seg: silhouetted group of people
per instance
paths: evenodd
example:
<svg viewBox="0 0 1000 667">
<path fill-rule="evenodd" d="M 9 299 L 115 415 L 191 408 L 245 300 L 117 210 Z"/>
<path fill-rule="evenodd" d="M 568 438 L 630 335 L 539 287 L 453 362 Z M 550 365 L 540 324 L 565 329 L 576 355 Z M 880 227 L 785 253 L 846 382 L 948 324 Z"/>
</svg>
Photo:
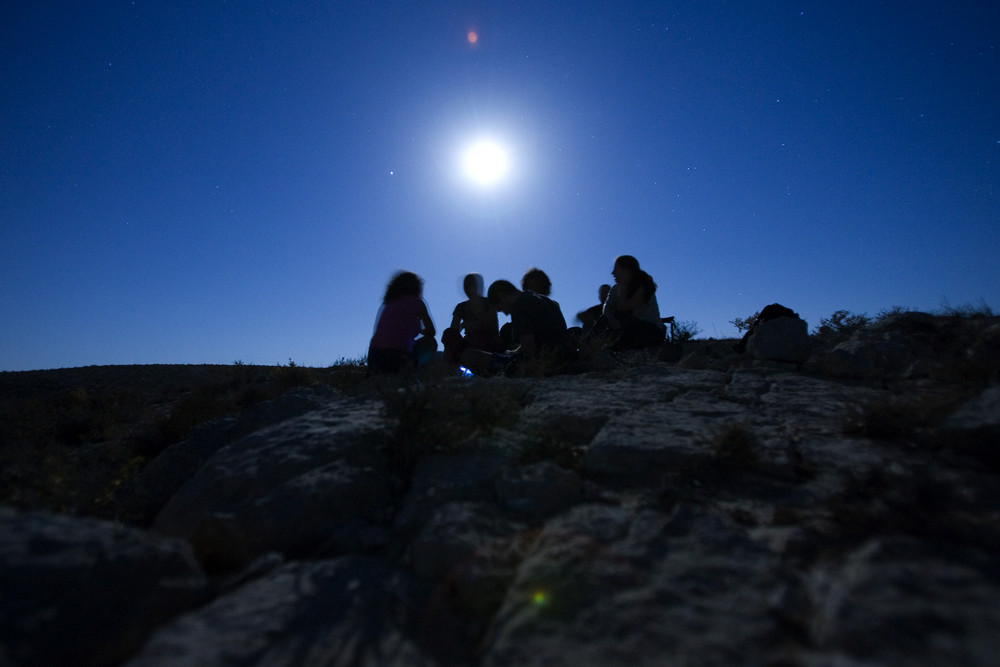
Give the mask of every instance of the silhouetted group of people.
<svg viewBox="0 0 1000 667">
<path fill-rule="evenodd" d="M 537 268 L 529 269 L 521 279 L 521 290 L 507 280 L 495 280 L 484 293 L 484 278 L 475 272 L 464 277 L 463 288 L 467 299 L 455 307 L 450 325 L 441 335 L 445 360 L 478 375 L 511 374 L 521 361 L 542 360 L 554 371 L 577 358 L 578 345 L 584 338 L 599 336 L 613 349 L 637 349 L 657 346 L 665 341 L 665 330 L 656 298 L 657 285 L 631 255 L 616 257 L 613 269 L 614 285 L 602 285 L 599 290 L 600 303 L 577 314 L 583 327 L 568 328 L 559 304 L 550 298 L 551 282 L 545 272 Z M 387 286 L 368 351 L 369 372 L 373 374 L 392 374 L 421 367 L 433 359 L 437 351 L 436 332 L 426 304 L 422 298 L 423 284 L 420 277 L 408 270 L 394 275 Z M 510 315 L 510 322 L 499 328 L 498 311 Z"/>
</svg>

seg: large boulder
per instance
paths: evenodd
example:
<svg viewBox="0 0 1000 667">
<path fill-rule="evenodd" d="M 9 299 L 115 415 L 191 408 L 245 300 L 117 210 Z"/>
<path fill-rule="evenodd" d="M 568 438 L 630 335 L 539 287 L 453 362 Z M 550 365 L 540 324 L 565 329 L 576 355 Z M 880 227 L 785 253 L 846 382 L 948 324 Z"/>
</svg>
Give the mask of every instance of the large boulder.
<svg viewBox="0 0 1000 667">
<path fill-rule="evenodd" d="M 149 462 L 142 470 L 132 499 L 133 511 L 141 521 L 150 523 L 174 493 L 182 486 L 221 448 L 246 435 L 288 419 L 329 406 L 341 394 L 331 387 L 313 387 L 298 387 L 275 399 L 256 404 L 236 415 L 227 415 L 192 429 L 180 442 L 174 443 Z"/>
<path fill-rule="evenodd" d="M 854 338 L 839 344 L 827 354 L 823 363 L 822 370 L 828 375 L 836 377 L 862 378 L 885 373 L 898 374 L 910 367 L 918 358 L 910 341 L 900 333 L 893 334 L 865 335 L 857 334 Z"/>
<path fill-rule="evenodd" d="M 808 359 L 810 352 L 810 344 L 806 322 L 798 317 L 779 317 L 761 322 L 755 325 L 747 342 L 747 352 L 754 360 L 801 363 Z"/>
<path fill-rule="evenodd" d="M 384 423 L 377 405 L 366 403 L 348 404 L 343 402 L 274 425 L 232 443 L 216 452 L 170 500 L 152 523 L 155 533 L 189 539 L 207 567 L 220 570 L 233 570 L 266 553 L 275 551 L 290 558 L 314 555 L 319 549 L 326 553 L 343 553 L 384 543 L 387 538 L 382 527 L 391 520 L 394 482 L 384 448 Z"/>
<path fill-rule="evenodd" d="M 70 665 L 79 666 L 115 664 L 136 651 L 159 625 L 209 599 L 209 584 L 187 544 L 179 540 L 159 538 L 112 522 L 79 519 L 39 512 L 19 512 L 0 506 L 0 653 L 18 665 Z"/>
<path fill-rule="evenodd" d="M 940 424 L 940 437 L 947 446 L 972 456 L 994 470 L 1000 470 L 1000 386 L 992 386 L 983 391 L 980 395 L 964 403 Z"/>
</svg>

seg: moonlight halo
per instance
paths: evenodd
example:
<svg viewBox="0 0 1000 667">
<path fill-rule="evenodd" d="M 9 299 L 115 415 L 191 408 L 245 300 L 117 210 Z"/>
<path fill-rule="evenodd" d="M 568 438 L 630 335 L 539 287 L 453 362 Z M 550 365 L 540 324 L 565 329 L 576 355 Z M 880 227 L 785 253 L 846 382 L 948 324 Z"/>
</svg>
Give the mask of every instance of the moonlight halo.
<svg viewBox="0 0 1000 667">
<path fill-rule="evenodd" d="M 486 187 L 498 185 L 507 177 L 510 170 L 510 156 L 506 147 L 496 140 L 488 138 L 481 138 L 466 146 L 462 155 L 462 170 L 465 176 L 474 183 L 480 186 Z"/>
</svg>

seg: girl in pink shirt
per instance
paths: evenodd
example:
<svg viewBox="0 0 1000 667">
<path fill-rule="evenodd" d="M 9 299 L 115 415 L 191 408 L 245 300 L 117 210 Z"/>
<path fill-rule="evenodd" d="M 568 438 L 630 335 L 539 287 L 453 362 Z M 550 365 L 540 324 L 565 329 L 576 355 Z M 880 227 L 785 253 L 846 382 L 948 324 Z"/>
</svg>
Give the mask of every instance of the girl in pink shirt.
<svg viewBox="0 0 1000 667">
<path fill-rule="evenodd" d="M 412 272 L 402 271 L 395 274 L 388 284 L 377 319 L 368 354 L 369 374 L 395 374 L 406 368 L 415 368 L 427 362 L 436 350 L 435 329 L 426 305 L 422 298 L 422 280 Z"/>
</svg>

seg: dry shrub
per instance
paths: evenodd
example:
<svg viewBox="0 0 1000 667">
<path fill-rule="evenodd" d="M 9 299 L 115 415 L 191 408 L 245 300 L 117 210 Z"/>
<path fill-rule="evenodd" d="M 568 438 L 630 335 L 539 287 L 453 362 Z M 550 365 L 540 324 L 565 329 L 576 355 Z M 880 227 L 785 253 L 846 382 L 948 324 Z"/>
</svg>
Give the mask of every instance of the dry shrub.
<svg viewBox="0 0 1000 667">
<path fill-rule="evenodd" d="M 453 451 L 476 435 L 509 423 L 532 399 L 522 384 L 497 380 L 449 378 L 438 382 L 399 386 L 391 385 L 382 388 L 384 414 L 393 426 L 390 457 L 407 472 L 419 458 L 431 453 Z"/>
<path fill-rule="evenodd" d="M 8 382 L 13 389 L 0 398 L 0 502 L 25 509 L 45 509 L 62 512 L 118 518 L 116 491 L 136 475 L 143 465 L 169 445 L 182 439 L 192 427 L 284 394 L 290 387 L 316 384 L 316 370 L 295 365 L 268 367 L 236 363 L 228 367 L 207 367 L 200 373 L 183 372 L 165 379 L 173 370 L 152 368 L 147 372 L 134 369 L 95 369 L 67 387 L 61 381 L 20 385 Z"/>
<path fill-rule="evenodd" d="M 367 356 L 358 358 L 342 358 L 329 367 L 323 374 L 323 382 L 341 390 L 352 389 L 362 384 L 367 376 Z"/>
</svg>

